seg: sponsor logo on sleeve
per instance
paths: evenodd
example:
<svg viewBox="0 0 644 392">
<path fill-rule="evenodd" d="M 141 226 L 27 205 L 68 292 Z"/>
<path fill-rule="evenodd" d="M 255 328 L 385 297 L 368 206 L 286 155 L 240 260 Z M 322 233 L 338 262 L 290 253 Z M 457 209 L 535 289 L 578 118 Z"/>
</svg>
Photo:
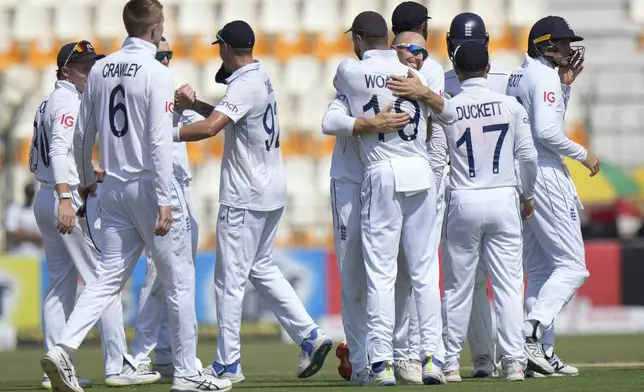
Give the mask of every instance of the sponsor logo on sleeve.
<svg viewBox="0 0 644 392">
<path fill-rule="evenodd" d="M 555 93 L 551 91 L 547 92 L 544 91 L 543 98 L 545 103 L 551 103 L 551 104 L 555 102 Z"/>
<path fill-rule="evenodd" d="M 69 114 L 64 114 L 61 116 L 61 120 L 60 123 L 66 128 L 70 128 L 74 126 L 75 119 L 74 116 L 73 116 Z"/>
<path fill-rule="evenodd" d="M 228 101 L 228 99 L 227 95 L 224 95 L 224 96 L 221 100 L 217 105 L 217 108 L 225 108 L 231 112 L 234 113 L 238 113 L 238 107 L 234 104 Z"/>
<path fill-rule="evenodd" d="M 175 103 L 166 101 L 165 104 L 165 112 L 170 113 L 174 111 L 174 104 Z"/>
</svg>

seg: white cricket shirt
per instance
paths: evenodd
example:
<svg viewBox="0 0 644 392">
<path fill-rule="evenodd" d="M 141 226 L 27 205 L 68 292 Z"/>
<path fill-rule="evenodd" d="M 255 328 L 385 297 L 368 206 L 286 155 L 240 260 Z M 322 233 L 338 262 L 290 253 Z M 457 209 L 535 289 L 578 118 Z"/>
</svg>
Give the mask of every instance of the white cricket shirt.
<svg viewBox="0 0 644 392">
<path fill-rule="evenodd" d="M 585 148 L 569 139 L 564 132 L 564 119 L 570 94 L 570 87 L 561 83 L 558 73 L 551 64 L 542 58 L 532 59 L 528 54 L 520 67 L 513 71 L 508 81 L 507 94 L 516 98 L 528 112 L 532 133 L 540 162 L 563 162 L 562 156 L 566 156 L 583 162 L 588 155 Z"/>
<path fill-rule="evenodd" d="M 523 188 L 524 194 L 528 198 L 532 197 L 537 172 L 536 153 L 530 131 L 527 113 L 519 103 L 512 97 L 493 91 L 485 78 L 473 78 L 463 81 L 461 93 L 451 100 L 457 111 L 457 122 L 445 128 L 451 164 L 451 179 L 449 185 L 449 190 L 472 189 L 483 189 L 503 187 L 516 187 L 515 156 L 520 163 L 529 161 L 531 165 L 521 165 L 522 179 L 526 178 Z"/>
<path fill-rule="evenodd" d="M 406 76 L 410 68 L 400 63 L 395 50 L 369 50 L 364 53 L 362 60 L 345 60 L 338 67 L 334 82 L 337 89 L 346 94 L 352 114 L 356 117 L 373 118 L 383 108 L 389 104 L 394 104 L 394 110 L 407 112 L 413 120 L 406 127 L 398 131 L 386 134 L 373 133 L 359 136 L 360 153 L 362 162 L 366 165 L 375 162 L 404 157 L 421 157 L 429 161 L 427 149 L 425 142 L 427 138 L 427 124 L 428 110 L 424 103 L 401 97 L 396 98 L 387 87 L 387 76 L 392 75 Z M 419 76 L 421 80 L 426 86 L 426 78 Z"/>
<path fill-rule="evenodd" d="M 226 81 L 228 86 L 224 96 L 214 109 L 226 115 L 232 120 L 225 128 L 225 140 L 221 171 L 220 194 L 220 203 L 225 206 L 260 211 L 271 211 L 283 207 L 286 202 L 286 177 L 280 147 L 280 131 L 277 105 L 271 81 L 261 68 L 259 61 L 238 69 Z"/>
<path fill-rule="evenodd" d="M 75 122 L 78 116 L 82 95 L 71 82 L 59 80 L 54 85 L 55 89 L 38 107 L 34 121 L 34 134 L 32 140 L 30 156 L 30 170 L 35 173 L 37 181 L 51 185 L 65 183 L 71 186 L 79 185 L 79 178 L 73 156 L 73 139 Z"/>
<path fill-rule="evenodd" d="M 181 185 L 186 186 L 189 184 L 192 179 L 190 166 L 188 157 L 187 146 L 185 142 L 175 142 L 173 145 L 173 175 Z M 175 113 L 173 117 L 173 123 L 179 127 L 182 127 L 198 121 L 204 120 L 204 117 L 192 110 L 184 110 L 181 115 Z"/>
<path fill-rule="evenodd" d="M 98 130 L 101 155 L 101 163 L 106 175 L 125 182 L 143 178 L 153 178 L 158 206 L 170 206 L 173 171 L 173 150 L 172 114 L 174 95 L 172 71 L 155 60 L 157 47 L 149 42 L 128 36 L 120 50 L 98 61 L 91 70 L 83 97 L 75 139 L 75 154 L 80 173 L 80 182 L 83 187 L 95 181 L 91 159 L 91 149 L 95 134 Z"/>
<path fill-rule="evenodd" d="M 360 150 L 357 137 L 352 136 L 354 123 L 356 119 L 352 116 L 347 97 L 341 92 L 337 92 L 336 96 L 329 106 L 322 121 L 322 130 L 324 134 L 337 136 L 333 151 L 331 161 L 330 177 L 337 181 L 343 181 L 357 184 L 361 184 L 364 176 L 364 166 L 360 159 Z"/>
<path fill-rule="evenodd" d="M 491 66 L 490 71 L 487 76 L 488 84 L 493 91 L 503 94 L 505 94 L 509 77 L 511 73 L 511 71 L 497 65 L 490 63 Z M 454 69 L 452 69 L 444 74 L 444 78 L 445 86 L 444 91 L 451 97 L 458 95 L 461 91 L 461 83 Z"/>
</svg>

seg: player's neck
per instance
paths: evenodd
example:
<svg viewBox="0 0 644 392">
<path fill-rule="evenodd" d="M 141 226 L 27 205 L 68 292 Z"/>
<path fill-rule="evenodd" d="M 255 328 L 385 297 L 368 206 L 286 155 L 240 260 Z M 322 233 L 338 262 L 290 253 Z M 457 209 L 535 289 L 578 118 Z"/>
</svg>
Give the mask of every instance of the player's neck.
<svg viewBox="0 0 644 392">
<path fill-rule="evenodd" d="M 243 67 L 250 64 L 253 64 L 255 61 L 252 56 L 244 56 L 242 57 L 237 57 L 234 61 L 231 74 Z"/>
</svg>

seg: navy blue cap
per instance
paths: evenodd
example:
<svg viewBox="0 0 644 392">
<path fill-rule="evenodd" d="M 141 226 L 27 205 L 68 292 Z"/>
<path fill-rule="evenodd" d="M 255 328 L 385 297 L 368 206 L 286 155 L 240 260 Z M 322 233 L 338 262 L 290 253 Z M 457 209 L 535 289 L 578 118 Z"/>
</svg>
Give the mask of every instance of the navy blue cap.
<svg viewBox="0 0 644 392">
<path fill-rule="evenodd" d="M 369 38 L 388 37 L 388 30 L 386 21 L 379 13 L 372 11 L 364 11 L 357 15 L 354 20 L 350 29 L 344 33 L 352 32 L 362 37 Z"/>
<path fill-rule="evenodd" d="M 489 55 L 487 47 L 482 43 L 475 41 L 468 41 L 457 47 L 454 53 L 454 64 L 457 69 L 464 71 L 470 71 L 474 72 L 483 70 L 489 65 Z"/>
<path fill-rule="evenodd" d="M 217 40 L 211 44 L 225 44 L 233 48 L 246 49 L 253 48 L 255 43 L 255 35 L 250 25 L 242 20 L 237 20 L 228 23 L 220 30 L 216 34 Z"/>
<path fill-rule="evenodd" d="M 547 16 L 536 22 L 531 29 L 529 35 L 529 46 L 536 45 L 550 41 L 554 42 L 555 40 L 568 39 L 572 42 L 582 41 L 583 37 L 576 35 L 569 23 L 564 18 L 557 16 Z"/>
<path fill-rule="evenodd" d="M 399 4 L 394 10 L 392 16 L 392 29 L 395 34 L 402 32 L 413 30 L 429 19 L 431 19 L 428 15 L 428 9 L 423 5 L 414 1 L 406 1 Z"/>
<path fill-rule="evenodd" d="M 68 64 L 82 61 L 93 58 L 93 59 L 98 60 L 105 57 L 105 55 L 100 55 L 96 53 L 94 48 L 89 41 L 79 41 L 77 42 L 72 42 L 64 45 L 59 51 L 57 57 L 57 66 L 62 67 L 66 62 Z"/>
</svg>

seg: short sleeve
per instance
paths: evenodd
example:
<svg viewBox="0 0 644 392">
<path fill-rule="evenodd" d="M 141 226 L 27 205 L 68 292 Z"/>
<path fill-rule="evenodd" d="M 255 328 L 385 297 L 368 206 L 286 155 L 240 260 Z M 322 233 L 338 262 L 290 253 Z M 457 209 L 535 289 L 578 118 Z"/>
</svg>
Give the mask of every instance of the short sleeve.
<svg viewBox="0 0 644 392">
<path fill-rule="evenodd" d="M 215 107 L 214 110 L 224 114 L 228 117 L 235 123 L 240 120 L 249 113 L 253 105 L 254 100 L 252 96 L 253 94 L 253 89 L 243 80 L 236 80 L 231 84 L 229 85 L 224 96 Z"/>
</svg>

